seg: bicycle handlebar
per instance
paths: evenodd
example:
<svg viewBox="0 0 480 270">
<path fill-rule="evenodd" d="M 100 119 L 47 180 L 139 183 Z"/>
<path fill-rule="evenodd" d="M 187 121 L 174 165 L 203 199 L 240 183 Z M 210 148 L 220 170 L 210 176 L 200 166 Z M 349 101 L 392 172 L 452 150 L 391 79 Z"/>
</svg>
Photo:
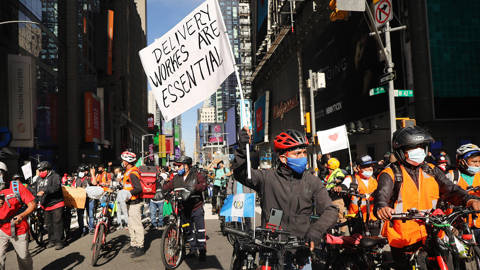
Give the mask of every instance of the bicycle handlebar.
<svg viewBox="0 0 480 270">
<path fill-rule="evenodd" d="M 227 233 L 233 234 L 241 237 L 249 238 L 252 236 L 249 233 L 235 229 L 229 227 L 225 227 L 224 230 Z"/>
</svg>

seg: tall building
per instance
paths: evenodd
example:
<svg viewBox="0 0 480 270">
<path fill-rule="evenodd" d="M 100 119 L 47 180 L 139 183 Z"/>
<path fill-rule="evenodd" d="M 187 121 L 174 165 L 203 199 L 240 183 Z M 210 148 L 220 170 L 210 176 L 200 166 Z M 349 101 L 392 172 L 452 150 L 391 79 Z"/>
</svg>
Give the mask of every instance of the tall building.
<svg viewBox="0 0 480 270">
<path fill-rule="evenodd" d="M 200 123 L 215 123 L 216 121 L 215 107 L 206 106 L 204 105 L 207 105 L 205 102 L 203 107 L 202 105 L 202 108 L 198 109 L 198 117 L 197 122 Z"/>
<path fill-rule="evenodd" d="M 219 3 L 223 16 L 236 63 L 241 63 L 241 59 L 239 50 L 240 46 L 239 29 L 239 0 L 220 0 Z M 215 108 L 216 112 L 217 122 L 224 122 L 224 114 L 228 108 L 235 106 L 236 102 L 237 82 L 235 74 L 231 74 L 224 82 L 219 89 L 211 98 L 211 103 Z"/>
<path fill-rule="evenodd" d="M 12 135 L 13 140 L 2 145 L 14 147 L 11 151 L 16 163 L 23 161 L 49 160 L 61 171 L 73 169 L 81 162 L 93 163 L 117 159 L 122 149 L 131 148 L 135 151 L 140 150 L 141 136 L 146 133 L 147 109 L 147 94 L 146 81 L 137 52 L 147 44 L 142 22 L 147 14 L 138 14 L 138 10 L 145 13 L 145 9 L 138 8 L 133 0 L 109 1 L 87 0 L 66 1 L 50 0 L 0 0 L 0 21 L 32 21 L 40 24 L 20 23 L 9 23 L 0 26 L 0 88 L 6 98 L 0 101 L 0 128 L 5 127 L 4 132 Z M 16 129 L 18 119 L 24 119 L 20 129 Z"/>
</svg>

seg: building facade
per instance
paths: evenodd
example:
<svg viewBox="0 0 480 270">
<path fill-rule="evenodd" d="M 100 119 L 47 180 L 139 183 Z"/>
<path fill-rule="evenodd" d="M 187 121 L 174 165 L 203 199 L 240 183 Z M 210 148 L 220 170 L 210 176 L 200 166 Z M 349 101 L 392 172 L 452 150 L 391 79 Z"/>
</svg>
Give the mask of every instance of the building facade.
<svg viewBox="0 0 480 270">
<path fill-rule="evenodd" d="M 385 73 L 385 61 L 379 53 L 375 39 L 369 36 L 370 31 L 364 15 L 359 12 L 351 12 L 346 20 L 330 21 L 330 10 L 327 2 L 313 1 L 287 1 L 283 2 L 258 0 L 252 2 L 251 7 L 253 71 L 252 76 L 252 102 L 257 100 L 270 90 L 270 97 L 268 137 L 270 142 L 275 135 L 288 128 L 304 129 L 304 114 L 310 110 L 310 92 L 306 82 L 309 77 L 309 71 L 326 73 L 326 88 L 318 91 L 314 98 L 317 131 L 345 124 L 349 133 L 350 144 L 353 156 L 367 153 L 377 158 L 390 149 L 390 136 L 388 98 L 386 94 L 370 96 L 368 90 L 381 86 L 380 79 Z M 408 30 L 392 32 L 392 53 L 396 76 L 394 81 L 395 89 L 413 89 L 414 97 L 396 97 L 396 116 L 417 119 L 417 124 L 430 130 L 437 142 L 432 145 L 433 154 L 443 147 L 452 155 L 459 144 L 469 142 L 478 143 L 478 113 L 461 108 L 473 108 L 479 102 L 478 83 L 471 74 L 479 67 L 473 63 L 478 57 L 478 51 L 473 51 L 479 41 L 471 34 L 478 30 L 479 22 L 472 23 L 465 17 L 452 17 L 449 12 L 455 4 L 444 1 L 395 1 L 393 7 L 396 18 L 392 23 L 392 27 L 406 25 Z M 345 150 L 336 154 L 345 162 L 349 156 Z M 451 28 L 451 24 L 468 26 L 457 32 Z M 272 146 L 259 144 L 257 148 Z"/>
<path fill-rule="evenodd" d="M 16 156 L 15 162 L 19 165 L 25 161 L 50 160 L 59 171 L 75 169 L 80 162 L 95 163 L 107 160 L 117 160 L 121 150 L 128 148 L 140 151 L 141 135 L 146 133 L 147 109 L 147 93 L 146 82 L 137 52 L 147 44 L 141 18 L 145 18 L 146 14 L 140 16 L 134 0 L 112 1 L 82 0 L 74 1 L 42 0 L 26 0 L 18 1 L 8 0 L 0 2 L 0 21 L 22 20 L 35 22 L 39 24 L 14 23 L 1 25 L 0 29 L 2 37 L 0 42 L 1 74 L 0 81 L 2 92 L 17 103 L 13 103 L 3 99 L 1 126 L 6 127 L 12 138 L 11 142 L 1 146 L 10 146 L 9 151 Z M 20 135 L 10 127 L 18 117 L 12 104 L 28 104 L 32 112 L 30 121 L 29 114 L 25 114 L 27 124 Z M 30 103 L 18 102 L 19 81 L 29 87 L 22 87 L 23 98 Z M 22 69 L 28 71 L 28 75 L 22 71 L 23 79 L 12 76 Z M 9 59 L 15 61 L 14 65 L 8 64 Z"/>
</svg>

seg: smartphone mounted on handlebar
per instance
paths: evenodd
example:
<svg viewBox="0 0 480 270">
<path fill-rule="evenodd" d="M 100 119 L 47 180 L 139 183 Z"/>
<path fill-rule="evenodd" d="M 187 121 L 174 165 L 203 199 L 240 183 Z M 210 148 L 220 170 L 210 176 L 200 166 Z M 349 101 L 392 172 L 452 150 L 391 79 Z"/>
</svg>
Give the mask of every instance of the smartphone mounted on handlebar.
<svg viewBox="0 0 480 270">
<path fill-rule="evenodd" d="M 283 215 L 283 211 L 278 209 L 272 208 L 270 212 L 269 220 L 268 221 L 266 225 L 266 228 L 271 230 L 274 231 L 278 229 L 280 230 L 281 228 L 280 226 Z"/>
</svg>

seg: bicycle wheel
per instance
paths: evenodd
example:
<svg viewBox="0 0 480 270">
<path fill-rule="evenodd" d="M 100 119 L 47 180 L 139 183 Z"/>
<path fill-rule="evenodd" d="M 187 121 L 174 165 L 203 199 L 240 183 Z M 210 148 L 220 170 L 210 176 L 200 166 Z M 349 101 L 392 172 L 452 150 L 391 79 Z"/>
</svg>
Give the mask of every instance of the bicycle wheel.
<svg viewBox="0 0 480 270">
<path fill-rule="evenodd" d="M 163 263 L 167 269 L 176 269 L 182 262 L 184 258 L 185 254 L 185 245 L 183 236 L 183 232 L 174 224 L 169 224 L 167 228 L 164 231 L 162 235 L 161 246 L 161 255 Z"/>
<path fill-rule="evenodd" d="M 240 222 L 229 222 L 227 226 L 227 224 L 222 225 L 225 227 L 227 227 L 238 230 L 242 230 L 242 223 Z M 235 243 L 235 242 L 237 238 L 238 237 L 232 234 L 225 234 L 224 232 L 224 235 L 226 235 L 228 241 L 233 247 Z"/>
<path fill-rule="evenodd" d="M 92 256 L 91 265 L 94 266 L 95 266 L 98 260 L 100 253 L 102 245 L 102 240 L 104 236 L 105 230 L 105 225 L 101 223 L 99 225 L 98 223 L 97 231 L 94 237 L 94 241 L 92 245 Z"/>
<path fill-rule="evenodd" d="M 30 229 L 31 235 L 32 237 L 39 246 L 44 246 L 46 241 L 45 240 L 46 230 L 45 232 L 44 226 L 39 218 L 38 213 L 34 213 L 31 217 L 30 222 Z"/>
</svg>

